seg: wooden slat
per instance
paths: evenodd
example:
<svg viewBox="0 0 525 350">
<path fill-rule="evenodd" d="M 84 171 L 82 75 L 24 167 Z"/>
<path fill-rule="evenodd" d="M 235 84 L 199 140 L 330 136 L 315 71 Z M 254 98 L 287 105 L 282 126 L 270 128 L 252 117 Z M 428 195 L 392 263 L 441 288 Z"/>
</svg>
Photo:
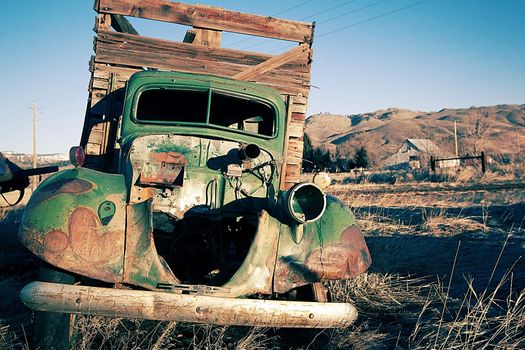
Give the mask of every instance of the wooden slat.
<svg viewBox="0 0 525 350">
<path fill-rule="evenodd" d="M 286 182 L 291 183 L 289 182 L 295 183 L 299 183 L 300 181 L 301 169 L 301 165 L 299 164 L 287 164 L 286 167 Z"/>
<path fill-rule="evenodd" d="M 196 35 L 193 42 L 194 44 L 198 44 L 216 48 L 220 46 L 222 37 L 222 33 L 221 31 L 206 29 L 198 28 L 194 28 Z"/>
<path fill-rule="evenodd" d="M 117 73 L 122 81 L 126 82 L 132 74 L 143 69 L 131 68 L 120 67 L 114 66 L 110 66 L 103 64 L 98 63 L 94 63 L 94 67 L 95 69 L 93 74 L 94 78 L 109 79 L 110 73 Z"/>
<path fill-rule="evenodd" d="M 272 55 L 236 50 L 209 47 L 147 37 L 106 31 L 107 32 L 100 32 L 96 39 L 96 48 L 102 45 L 106 48 L 117 49 L 125 51 L 143 51 L 147 54 L 157 55 L 158 54 L 172 56 L 171 59 L 183 58 L 204 60 L 210 64 L 231 63 L 249 66 L 257 65 L 272 58 Z M 280 67 L 284 71 L 292 71 L 298 73 L 310 73 L 309 52 L 301 54 L 294 60 Z"/>
<path fill-rule="evenodd" d="M 271 58 L 266 61 L 261 63 L 256 66 L 251 67 L 244 71 L 233 76 L 234 79 L 241 80 L 251 80 L 265 73 L 266 72 L 281 66 L 289 62 L 305 53 L 309 53 L 309 46 L 305 44 L 302 44 L 297 47 L 282 54 Z"/>
<path fill-rule="evenodd" d="M 294 138 L 299 138 L 303 136 L 304 134 L 304 123 L 299 123 L 293 120 L 290 122 L 288 134 L 289 132 L 289 137 Z"/>
<path fill-rule="evenodd" d="M 297 113 L 305 115 L 307 112 L 307 105 L 294 104 L 292 108 L 292 111 L 295 113 Z"/>
<path fill-rule="evenodd" d="M 311 43 L 313 34 L 313 25 L 310 23 L 286 20 L 232 11 L 200 5 L 192 5 L 168 1 L 156 0 L 98 0 L 94 7 L 98 12 L 137 17 L 175 23 L 197 27 L 238 33 L 291 41 Z"/>
<path fill-rule="evenodd" d="M 293 151 L 298 152 L 302 153 L 304 147 L 303 140 L 295 139 L 290 139 L 288 142 L 288 149 L 291 150 L 295 150 Z"/>
<path fill-rule="evenodd" d="M 304 121 L 306 118 L 306 114 L 302 113 L 292 113 L 292 117 L 290 117 L 294 120 L 299 121 Z"/>
<path fill-rule="evenodd" d="M 126 18 L 120 15 L 112 14 L 111 17 L 111 25 L 117 32 L 121 32 L 125 33 L 134 34 L 138 35 L 138 32 L 136 30 Z"/>
<path fill-rule="evenodd" d="M 280 178 L 279 189 L 285 189 L 286 178 L 287 174 L 286 173 L 286 167 L 287 163 L 286 162 L 288 151 L 288 143 L 289 139 L 288 134 L 288 128 L 290 120 L 291 111 L 290 107 L 293 103 L 293 96 L 287 94 L 286 99 L 287 111 L 286 122 L 286 126 L 284 138 L 284 142 L 283 149 L 284 151 L 283 156 L 283 160 L 280 171 L 281 171 Z"/>
<path fill-rule="evenodd" d="M 210 74 L 227 77 L 231 77 L 231 75 L 242 71 L 244 66 L 231 63 L 218 63 L 197 59 L 188 59 L 167 54 L 155 54 L 144 51 L 121 50 L 101 44 L 97 44 L 97 48 L 96 63 L 105 63 L 132 66 L 138 68 L 145 67 L 193 73 Z M 301 74 L 297 75 L 290 71 L 276 71 L 274 72 L 268 72 L 256 81 L 275 88 L 283 93 L 308 95 L 309 87 L 307 83 L 309 79 L 309 74 Z"/>
</svg>

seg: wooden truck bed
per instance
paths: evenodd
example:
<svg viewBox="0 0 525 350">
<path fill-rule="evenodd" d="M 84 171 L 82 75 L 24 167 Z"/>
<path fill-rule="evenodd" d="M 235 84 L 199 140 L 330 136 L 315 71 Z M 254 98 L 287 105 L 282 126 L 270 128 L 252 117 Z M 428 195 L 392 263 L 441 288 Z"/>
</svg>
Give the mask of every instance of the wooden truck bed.
<svg viewBox="0 0 525 350">
<path fill-rule="evenodd" d="M 110 170 L 115 151 L 114 146 L 123 93 L 122 89 L 130 76 L 135 72 L 146 68 L 216 75 L 263 84 L 280 91 L 288 107 L 287 130 L 285 153 L 285 162 L 282 169 L 281 189 L 287 189 L 300 181 L 305 117 L 310 84 L 310 72 L 314 24 L 242 13 L 201 5 L 191 5 L 162 0 L 96 0 L 94 9 L 99 13 L 95 26 L 94 55 L 90 63 L 91 78 L 86 116 L 81 143 L 86 150 L 88 167 Z M 289 41 L 298 45 L 282 54 L 274 55 L 220 48 L 223 31 Z M 191 26 L 182 42 L 140 36 L 124 17 L 130 16 Z"/>
</svg>

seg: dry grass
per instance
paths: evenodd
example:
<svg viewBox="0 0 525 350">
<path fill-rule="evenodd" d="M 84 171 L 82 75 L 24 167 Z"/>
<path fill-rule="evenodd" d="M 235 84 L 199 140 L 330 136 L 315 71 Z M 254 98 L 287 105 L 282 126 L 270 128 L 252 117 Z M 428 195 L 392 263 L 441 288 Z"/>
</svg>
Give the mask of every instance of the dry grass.
<svg viewBox="0 0 525 350">
<path fill-rule="evenodd" d="M 4 325 L 4 321 L 0 320 L 0 349 L 5 350 L 9 350 L 14 349 L 23 348 L 23 343 L 21 343 L 19 337 L 12 331 L 8 325 Z"/>
<path fill-rule="evenodd" d="M 450 298 L 441 284 L 437 282 L 429 283 L 424 279 L 416 279 L 394 275 L 366 274 L 350 281 L 332 282 L 330 286 L 336 300 L 352 302 L 356 305 L 360 313 L 359 321 L 347 329 L 331 331 L 330 348 L 371 349 L 523 349 L 525 345 L 525 290 L 510 293 L 505 300 L 499 300 L 499 288 L 492 291 L 477 292 L 469 281 L 464 282 L 469 286 L 468 292 L 462 298 L 456 299 Z M 500 287 L 509 282 L 510 274 L 499 283 Z"/>
<path fill-rule="evenodd" d="M 376 197 L 367 194 L 358 199 L 350 193 L 345 194 L 348 204 L 353 204 L 359 224 L 368 235 L 375 266 L 386 266 L 389 273 L 371 272 L 348 281 L 335 281 L 328 284 L 335 301 L 353 302 L 361 313 L 356 323 L 346 329 L 313 331 L 305 338 L 299 330 L 285 331 L 246 327 L 232 327 L 120 319 L 91 316 L 79 316 L 77 326 L 80 334 L 75 344 L 74 349 L 268 349 L 280 348 L 311 349 L 322 348 L 351 349 L 525 349 L 525 295 L 522 260 L 513 269 L 505 258 L 511 249 L 523 249 L 523 244 L 510 247 L 499 238 L 486 242 L 491 237 L 500 237 L 501 226 L 496 228 L 490 205 L 523 201 L 523 194 L 502 191 L 498 193 L 448 193 L 438 196 L 409 193 L 400 195 L 388 194 Z M 5 300 L 15 298 L 20 286 L 32 279 L 33 262 L 16 248 L 16 225 L 20 212 L 0 210 L 0 219 L 3 245 L 0 249 L 0 259 L 7 268 L 1 269 L 0 293 Z M 454 243 L 462 239 L 464 233 L 472 233 L 480 237 L 475 248 L 464 245 L 466 254 L 477 253 L 471 250 L 502 248 L 496 262 L 487 260 L 476 261 L 489 269 L 490 281 L 479 288 L 479 281 L 461 277 L 464 271 L 469 272 L 474 263 L 472 259 L 454 259 Z M 11 316 L 0 315 L 0 349 L 11 350 L 28 348 L 25 333 L 30 334 L 27 311 L 15 309 L 11 305 Z M 420 271 L 431 271 L 427 268 L 433 264 L 432 255 L 440 255 L 448 276 L 445 282 L 435 276 L 419 277 L 392 272 L 396 263 L 406 266 L 423 266 Z M 480 210 L 476 218 L 466 215 L 469 206 L 477 203 Z M 508 270 L 492 284 L 498 264 Z M 506 230 L 522 236 L 523 226 L 517 226 Z M 451 216 L 449 206 L 465 206 Z M 407 236 L 432 238 L 415 242 Z M 5 306 L 14 301 L 0 303 Z"/>
<path fill-rule="evenodd" d="M 241 350 L 269 349 L 277 347 L 274 344 L 279 338 L 271 335 L 268 329 L 252 327 L 236 327 L 205 325 L 195 325 L 172 322 L 160 322 L 131 319 L 120 319 L 96 316 L 78 316 L 77 327 L 79 335 L 73 349 L 97 349 L 101 348 L 120 349 L 200 349 L 219 350 L 235 348 Z"/>
</svg>

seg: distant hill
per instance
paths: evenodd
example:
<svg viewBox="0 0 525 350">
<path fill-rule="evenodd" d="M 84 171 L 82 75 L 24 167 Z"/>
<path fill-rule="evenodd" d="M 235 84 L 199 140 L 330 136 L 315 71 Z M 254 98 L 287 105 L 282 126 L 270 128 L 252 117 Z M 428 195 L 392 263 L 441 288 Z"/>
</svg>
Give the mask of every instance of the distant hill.
<svg viewBox="0 0 525 350">
<path fill-rule="evenodd" d="M 37 166 L 40 167 L 54 165 L 69 165 L 69 155 L 60 153 L 54 153 L 52 154 L 37 154 Z M 3 151 L 2 153 L 4 157 L 8 159 L 22 168 L 32 168 L 32 163 L 33 155 L 31 154 L 20 153 L 8 151 Z"/>
<path fill-rule="evenodd" d="M 445 150 L 454 152 L 454 120 L 457 121 L 460 154 L 472 153 L 482 150 L 489 153 L 506 154 L 513 154 L 518 152 L 518 147 L 522 153 L 525 148 L 525 104 L 520 105 L 500 105 L 485 107 L 474 107 L 459 109 L 443 109 L 437 112 L 426 112 L 395 108 L 391 108 L 363 114 L 345 115 L 339 115 L 324 113 L 310 116 L 306 121 L 306 132 L 314 146 L 319 146 L 334 151 L 337 147 L 341 153 L 352 153 L 356 146 L 364 145 L 376 161 L 380 162 L 397 151 L 404 140 L 408 138 L 425 139 L 430 139 Z"/>
</svg>

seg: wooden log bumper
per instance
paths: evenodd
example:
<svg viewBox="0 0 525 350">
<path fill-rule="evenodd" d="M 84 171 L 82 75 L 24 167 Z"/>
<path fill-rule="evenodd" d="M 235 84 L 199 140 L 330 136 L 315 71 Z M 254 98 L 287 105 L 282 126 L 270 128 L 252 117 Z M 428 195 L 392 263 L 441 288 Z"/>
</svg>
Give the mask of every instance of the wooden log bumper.
<svg viewBox="0 0 525 350">
<path fill-rule="evenodd" d="M 234 325 L 268 327 L 305 328 L 340 328 L 347 327 L 357 319 L 357 311 L 351 303 L 328 303 L 249 299 L 177 294 L 162 292 L 116 289 L 75 285 L 68 285 L 44 282 L 31 282 L 22 289 L 20 296 L 23 303 L 32 310 L 41 311 L 146 319 L 164 321 L 173 321 L 225 325 Z"/>
</svg>

